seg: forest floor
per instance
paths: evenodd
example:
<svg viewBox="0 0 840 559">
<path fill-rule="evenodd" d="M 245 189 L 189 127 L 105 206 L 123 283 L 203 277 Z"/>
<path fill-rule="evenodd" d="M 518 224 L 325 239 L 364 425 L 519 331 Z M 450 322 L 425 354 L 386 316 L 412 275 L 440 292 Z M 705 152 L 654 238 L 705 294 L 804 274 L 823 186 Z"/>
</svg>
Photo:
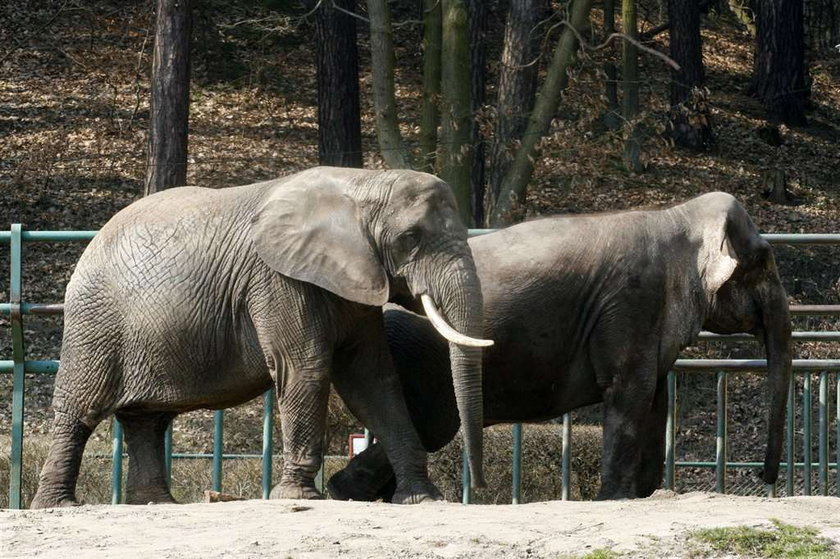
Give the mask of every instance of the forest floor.
<svg viewBox="0 0 840 559">
<path fill-rule="evenodd" d="M 812 94 L 807 128 L 768 127 L 759 103 L 745 95 L 751 73 L 751 38 L 726 18 L 708 17 L 703 24 L 704 58 L 717 145 L 706 153 L 675 150 L 660 133 L 668 111 L 668 69 L 655 57 L 641 57 L 645 173 L 628 174 L 621 163 L 621 135 L 601 125 L 606 108 L 601 67 L 617 50 L 586 51 L 581 57 L 537 163 L 524 218 L 559 213 L 580 213 L 668 205 L 712 190 L 724 190 L 740 198 L 762 232 L 840 232 L 840 57 L 834 52 L 814 53 L 810 63 Z M 10 0 L 0 8 L 0 215 L 6 223 L 22 223 L 30 230 L 98 229 L 116 212 L 143 195 L 153 12 L 151 2 L 45 0 L 35 9 L 25 0 Z M 318 164 L 316 102 L 312 20 L 259 3 L 210 1 L 197 4 L 190 124 L 189 184 L 216 187 L 245 184 Z M 794 249 L 781 246 L 776 250 L 782 277 L 792 303 L 837 303 L 840 298 L 840 247 Z M 695 374 L 679 376 L 679 460 L 710 460 L 714 455 L 714 376 Z M 765 410 L 759 375 L 740 375 L 729 383 L 730 460 L 757 461 L 763 455 Z M 25 300 L 32 302 L 58 302 L 83 245 L 27 245 L 24 280 Z M 404 134 L 413 146 L 417 138 L 421 58 L 419 26 L 410 24 L 397 28 L 397 88 Z M 52 379 L 43 375 L 27 377 L 26 422 L 28 440 L 40 443 L 49 432 Z M 257 403 L 228 413 L 224 445 L 231 452 L 259 452 L 261 412 Z M 360 24 L 363 143 L 366 167 L 382 167 L 374 132 L 367 31 Z M 61 319 L 27 317 L 25 333 L 28 359 L 58 358 L 61 337 Z M 198 412 L 178 418 L 173 429 L 177 451 L 209 451 L 212 435 L 210 414 Z M 785 172 L 796 203 L 781 206 L 767 201 L 761 191 L 765 175 L 778 169 Z M 346 431 L 359 428 L 338 401 L 331 403 L 331 453 L 346 453 Z M 757 344 L 710 345 L 686 350 L 685 356 L 761 357 Z M 11 379 L 0 377 L 0 436 L 10 432 Z M 489 60 L 497 60 L 501 45 L 501 13 L 490 12 Z M 714 473 L 706 470 L 685 474 L 682 490 L 713 487 Z M 837 356 L 828 344 L 805 343 L 796 346 L 796 358 Z M 838 319 L 802 318 L 794 324 L 799 330 L 840 330 Z M 761 491 L 751 471 L 732 473 L 732 490 Z M 0 300 L 8 299 L 8 251 L 0 249 Z M 640 2 L 640 19 L 646 29 L 658 23 L 655 3 Z M 0 317 L 0 358 L 12 356 L 8 322 Z M 396 19 L 415 19 L 408 2 L 396 3 Z M 667 53 L 667 35 L 661 35 L 649 45 Z M 94 441 L 108 442 L 107 424 L 95 432 Z M 69 520 L 92 509 L 82 509 L 59 514 Z M 583 411 L 578 417 L 589 421 L 597 414 Z M 494 66 L 491 62 L 490 94 L 492 99 Z M 600 32 L 596 8 L 594 31 Z"/>
</svg>

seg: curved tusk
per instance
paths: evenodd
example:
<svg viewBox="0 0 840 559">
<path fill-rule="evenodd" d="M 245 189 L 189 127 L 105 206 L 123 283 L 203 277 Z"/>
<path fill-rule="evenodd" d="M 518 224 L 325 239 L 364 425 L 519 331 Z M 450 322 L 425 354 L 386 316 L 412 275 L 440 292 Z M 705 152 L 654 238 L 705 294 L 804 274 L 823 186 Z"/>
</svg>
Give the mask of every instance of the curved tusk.
<svg viewBox="0 0 840 559">
<path fill-rule="evenodd" d="M 493 340 L 488 340 L 473 338 L 460 333 L 450 326 L 443 317 L 438 310 L 430 296 L 426 294 L 422 294 L 421 299 L 425 313 L 433 325 L 440 334 L 449 341 L 458 345 L 472 347 L 488 347 L 494 344 Z"/>
</svg>

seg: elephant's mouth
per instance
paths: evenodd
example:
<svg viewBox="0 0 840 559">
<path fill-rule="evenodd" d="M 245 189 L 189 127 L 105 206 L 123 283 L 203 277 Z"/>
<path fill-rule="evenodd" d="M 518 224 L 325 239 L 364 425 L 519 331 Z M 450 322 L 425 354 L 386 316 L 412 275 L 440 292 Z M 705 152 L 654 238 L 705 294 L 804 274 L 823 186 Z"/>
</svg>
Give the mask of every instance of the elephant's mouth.
<svg viewBox="0 0 840 559">
<path fill-rule="evenodd" d="M 430 321 L 435 328 L 446 340 L 457 345 L 468 347 L 488 347 L 493 345 L 493 341 L 489 340 L 474 338 L 461 333 L 448 324 L 436 306 L 433 300 L 429 295 L 425 293 L 421 295 L 421 300 L 425 312 Z"/>
</svg>

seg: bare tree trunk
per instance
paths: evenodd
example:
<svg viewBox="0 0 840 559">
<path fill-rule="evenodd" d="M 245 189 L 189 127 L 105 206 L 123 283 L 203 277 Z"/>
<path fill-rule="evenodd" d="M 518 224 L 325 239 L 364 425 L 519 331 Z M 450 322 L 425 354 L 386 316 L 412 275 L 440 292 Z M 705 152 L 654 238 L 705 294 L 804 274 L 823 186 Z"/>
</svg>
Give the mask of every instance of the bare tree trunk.
<svg viewBox="0 0 840 559">
<path fill-rule="evenodd" d="M 355 11 L 356 0 L 333 0 L 334 5 L 323 1 L 315 13 L 317 52 L 318 109 L 319 141 L 319 160 L 322 165 L 349 167 L 362 167 L 362 157 L 357 44 L 356 35 L 356 19 L 336 9 L 338 7 L 351 12 Z"/>
<path fill-rule="evenodd" d="M 803 0 L 760 0 L 756 19 L 757 37 L 752 90 L 764 104 L 770 121 L 799 126 L 806 125 L 805 107 L 808 94 L 806 82 L 806 68 L 804 58 Z"/>
<path fill-rule="evenodd" d="M 607 98 L 608 110 L 603 120 L 605 125 L 611 130 L 618 129 L 621 124 L 621 118 L 618 99 L 617 84 L 617 71 L 615 65 L 612 61 L 607 61 L 604 66 L 604 70 L 606 77 L 605 93 Z M 609 37 L 616 31 L 615 24 L 615 0 L 604 0 L 604 33 L 605 37 Z"/>
<path fill-rule="evenodd" d="M 509 224 L 512 220 L 512 215 L 524 201 L 527 185 L 532 175 L 539 141 L 546 133 L 558 107 L 561 93 L 568 85 L 567 71 L 575 59 L 578 44 L 576 35 L 569 27 L 564 27 L 554 51 L 553 57 L 547 73 L 546 78 L 529 119 L 527 128 L 523 135 L 521 145 L 508 172 L 504 178 L 496 205 L 490 219 L 490 226 L 497 227 Z M 578 32 L 586 29 L 593 0 L 572 0 L 570 23 Z"/>
<path fill-rule="evenodd" d="M 528 110 L 534 106 L 539 65 L 536 61 L 538 50 L 538 36 L 534 29 L 545 10 L 545 0 L 510 0 L 505 27 L 504 42 L 499 73 L 498 97 L 496 115 L 495 133 L 491 156 L 489 190 L 487 197 L 488 215 L 492 214 L 500 194 L 503 181 L 514 159 L 517 144 L 521 141 L 528 123 Z"/>
<path fill-rule="evenodd" d="M 677 145 L 697 149 L 708 147 L 713 141 L 708 103 L 704 92 L 700 89 L 704 81 L 704 74 L 700 28 L 700 7 L 696 0 L 668 0 L 668 7 L 670 23 L 670 56 L 681 68 L 677 71 L 672 70 L 670 91 L 671 119 L 673 126 L 673 137 Z"/>
<path fill-rule="evenodd" d="M 470 63 L 471 77 L 470 97 L 471 117 L 471 142 L 473 147 L 471 176 L 471 213 L 474 225 L 484 223 L 485 170 L 486 148 L 484 139 L 481 132 L 480 114 L 486 100 L 486 43 L 487 13 L 484 0 L 469 0 Z"/>
<path fill-rule="evenodd" d="M 441 73 L 442 14 L 440 0 L 423 0 L 423 53 L 424 57 L 422 103 L 419 141 L 421 152 L 423 171 L 434 172 L 437 146 L 437 128 L 440 121 L 439 105 L 440 101 Z"/>
<path fill-rule="evenodd" d="M 191 6 L 189 0 L 157 0 L 157 9 L 154 54 L 152 70 L 148 154 L 144 194 L 148 195 L 163 189 L 186 184 L 190 75 Z"/>
<path fill-rule="evenodd" d="M 410 168 L 410 155 L 404 146 L 398 123 L 394 83 L 394 70 L 395 62 L 390 11 L 386 0 L 367 0 L 371 36 L 370 41 L 373 82 L 373 92 L 378 140 L 383 158 L 390 168 Z"/>
<path fill-rule="evenodd" d="M 623 92 L 623 114 L 626 136 L 624 150 L 624 160 L 626 168 L 632 172 L 643 172 L 643 167 L 640 159 L 641 145 L 640 132 L 637 125 L 634 121 L 639 111 L 638 52 L 637 46 L 629 41 L 623 41 L 623 70 L 622 74 Z M 633 39 L 638 40 L 638 30 L 636 8 L 636 0 L 622 0 L 622 24 L 624 34 Z"/>
<path fill-rule="evenodd" d="M 442 0 L 443 19 L 442 32 L 442 117 L 441 146 L 439 164 L 439 174 L 453 189 L 464 225 L 471 225 L 470 175 L 472 150 L 470 145 L 471 133 L 470 92 L 470 58 L 467 5 L 465 0 Z"/>
</svg>

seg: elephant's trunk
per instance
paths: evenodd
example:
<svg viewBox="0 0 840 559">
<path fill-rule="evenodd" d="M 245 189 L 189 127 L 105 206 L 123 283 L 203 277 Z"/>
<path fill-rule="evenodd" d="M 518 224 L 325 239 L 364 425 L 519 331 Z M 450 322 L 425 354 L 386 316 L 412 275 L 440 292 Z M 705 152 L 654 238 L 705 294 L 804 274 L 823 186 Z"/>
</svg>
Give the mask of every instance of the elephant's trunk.
<svg viewBox="0 0 840 559">
<path fill-rule="evenodd" d="M 450 360 L 457 406 L 462 427 L 462 433 L 469 463 L 472 487 L 484 487 L 483 462 L 483 406 L 482 383 L 482 353 L 480 347 L 469 347 L 450 342 Z M 480 338 L 483 330 L 483 309 L 480 283 L 472 259 L 466 259 L 458 262 L 447 274 L 445 290 L 438 291 L 439 295 L 433 297 L 441 306 L 442 310 L 449 322 L 456 331 L 472 338 Z"/>
<path fill-rule="evenodd" d="M 778 279 L 766 283 L 759 296 L 761 306 L 764 337 L 768 367 L 767 372 L 767 384 L 770 403 L 768 422 L 768 439 L 763 470 L 761 476 L 765 483 L 772 484 L 777 481 L 784 440 L 784 432 L 787 398 L 791 375 L 791 325 L 786 294 Z"/>
</svg>

